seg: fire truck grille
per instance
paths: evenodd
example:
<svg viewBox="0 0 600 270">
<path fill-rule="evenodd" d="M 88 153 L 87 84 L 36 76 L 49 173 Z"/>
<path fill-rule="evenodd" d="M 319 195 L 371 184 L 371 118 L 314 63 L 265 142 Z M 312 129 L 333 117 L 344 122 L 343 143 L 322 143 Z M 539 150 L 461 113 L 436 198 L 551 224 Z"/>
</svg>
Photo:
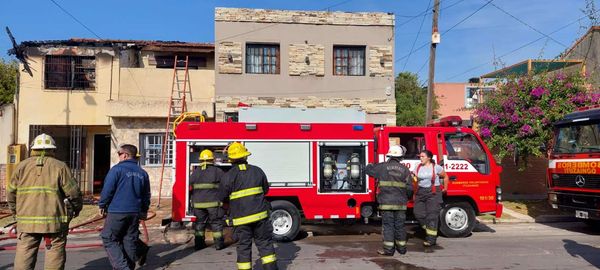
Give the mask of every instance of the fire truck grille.
<svg viewBox="0 0 600 270">
<path fill-rule="evenodd" d="M 587 194 L 581 194 L 561 193 L 558 197 L 558 204 L 562 206 L 574 207 L 580 209 L 584 208 L 591 209 L 597 209 L 600 205 L 600 199 L 597 195 L 591 194 L 585 193 Z"/>
<path fill-rule="evenodd" d="M 585 174 L 581 175 L 573 174 L 559 174 L 557 179 L 553 179 L 553 186 L 558 187 L 566 187 L 581 188 L 596 189 L 600 189 L 600 175 Z"/>
</svg>

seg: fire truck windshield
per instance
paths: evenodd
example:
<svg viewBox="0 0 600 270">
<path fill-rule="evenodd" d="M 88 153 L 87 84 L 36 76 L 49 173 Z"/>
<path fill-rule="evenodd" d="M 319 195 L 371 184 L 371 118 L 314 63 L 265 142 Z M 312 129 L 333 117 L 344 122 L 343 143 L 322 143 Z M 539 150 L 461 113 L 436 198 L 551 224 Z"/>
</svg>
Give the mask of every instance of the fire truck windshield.
<svg viewBox="0 0 600 270">
<path fill-rule="evenodd" d="M 600 121 L 595 121 L 591 122 L 574 123 L 571 125 L 565 125 L 557 126 L 555 130 L 556 139 L 553 149 L 553 153 L 557 154 L 576 153 L 588 153 L 593 152 L 600 153 Z"/>
</svg>

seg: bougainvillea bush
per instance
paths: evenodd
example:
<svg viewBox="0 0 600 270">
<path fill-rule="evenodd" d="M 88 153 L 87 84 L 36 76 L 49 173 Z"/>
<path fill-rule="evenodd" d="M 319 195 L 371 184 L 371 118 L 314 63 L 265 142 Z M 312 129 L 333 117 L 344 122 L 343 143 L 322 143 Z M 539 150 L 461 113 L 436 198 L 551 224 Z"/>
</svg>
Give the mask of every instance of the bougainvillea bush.
<svg viewBox="0 0 600 270">
<path fill-rule="evenodd" d="M 590 89 L 586 77 L 578 74 L 570 74 L 558 73 L 552 75 L 546 74 L 524 77 L 507 78 L 497 82 L 497 90 L 485 95 L 484 101 L 475 109 L 474 118 L 479 127 L 479 133 L 491 149 L 495 152 L 499 159 L 509 156 L 520 160 L 520 169 L 524 169 L 527 165 L 527 156 L 546 156 L 540 146 L 550 144 L 552 137 L 552 123 L 580 107 L 599 103 L 600 94 L 597 89 Z M 516 153 L 516 157 L 512 156 Z"/>
</svg>

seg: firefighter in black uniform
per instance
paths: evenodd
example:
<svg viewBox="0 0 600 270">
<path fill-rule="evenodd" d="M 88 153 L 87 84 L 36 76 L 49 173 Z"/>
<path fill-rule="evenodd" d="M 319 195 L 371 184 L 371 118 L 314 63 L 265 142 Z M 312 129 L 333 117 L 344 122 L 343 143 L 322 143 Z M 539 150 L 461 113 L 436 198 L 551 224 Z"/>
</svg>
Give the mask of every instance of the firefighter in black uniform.
<svg viewBox="0 0 600 270">
<path fill-rule="evenodd" d="M 234 142 L 228 146 L 227 150 L 229 159 L 232 164 L 232 168 L 223 176 L 220 186 L 220 196 L 221 200 L 229 199 L 229 207 L 231 222 L 235 229 L 235 233 L 238 239 L 237 250 L 237 265 L 238 269 L 252 269 L 252 240 L 254 240 L 260 255 L 263 269 L 268 270 L 277 270 L 276 257 L 272 239 L 272 225 L 269 219 L 270 211 L 270 203 L 264 198 L 270 188 L 265 174 L 260 168 L 247 163 L 247 157 L 251 154 L 240 142 Z"/>
<path fill-rule="evenodd" d="M 219 168 L 214 166 L 213 162 L 214 158 L 213 153 L 207 149 L 201 152 L 199 159 L 201 161 L 200 166 L 195 169 L 191 176 L 190 185 L 193 210 L 196 217 L 196 222 L 194 223 L 195 233 L 195 249 L 199 250 L 206 247 L 205 240 L 205 228 L 208 223 L 213 234 L 214 245 L 217 250 L 221 250 L 225 247 L 223 235 L 223 211 L 221 207 L 222 202 L 219 198 L 219 184 L 224 172 Z"/>
<path fill-rule="evenodd" d="M 393 256 L 396 249 L 401 254 L 405 254 L 407 251 L 406 245 L 407 241 L 407 235 L 404 226 L 406 219 L 406 212 L 408 200 L 412 197 L 413 189 L 411 181 L 411 174 L 409 169 L 400 163 L 401 158 L 404 154 L 406 150 L 401 146 L 395 145 L 391 146 L 387 154 L 388 161 L 375 165 L 369 164 L 366 168 L 366 173 L 371 176 L 376 178 L 379 189 L 377 196 L 377 200 L 382 217 L 383 250 L 379 250 L 378 253 L 385 256 Z"/>
</svg>

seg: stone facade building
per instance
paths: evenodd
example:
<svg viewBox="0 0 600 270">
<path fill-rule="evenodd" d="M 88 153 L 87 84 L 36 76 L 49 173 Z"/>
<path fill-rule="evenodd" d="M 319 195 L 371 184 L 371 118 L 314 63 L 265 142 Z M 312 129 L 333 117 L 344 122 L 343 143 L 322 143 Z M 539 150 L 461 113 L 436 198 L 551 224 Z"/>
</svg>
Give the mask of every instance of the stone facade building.
<svg viewBox="0 0 600 270">
<path fill-rule="evenodd" d="M 216 63 L 215 72 L 216 116 L 217 122 L 236 117 L 239 105 L 291 108 L 354 108 L 366 111 L 367 121 L 378 124 L 395 125 L 394 73 L 393 69 L 394 15 L 386 13 L 360 13 L 250 9 L 228 8 L 217 8 L 215 12 L 215 31 Z"/>
</svg>

